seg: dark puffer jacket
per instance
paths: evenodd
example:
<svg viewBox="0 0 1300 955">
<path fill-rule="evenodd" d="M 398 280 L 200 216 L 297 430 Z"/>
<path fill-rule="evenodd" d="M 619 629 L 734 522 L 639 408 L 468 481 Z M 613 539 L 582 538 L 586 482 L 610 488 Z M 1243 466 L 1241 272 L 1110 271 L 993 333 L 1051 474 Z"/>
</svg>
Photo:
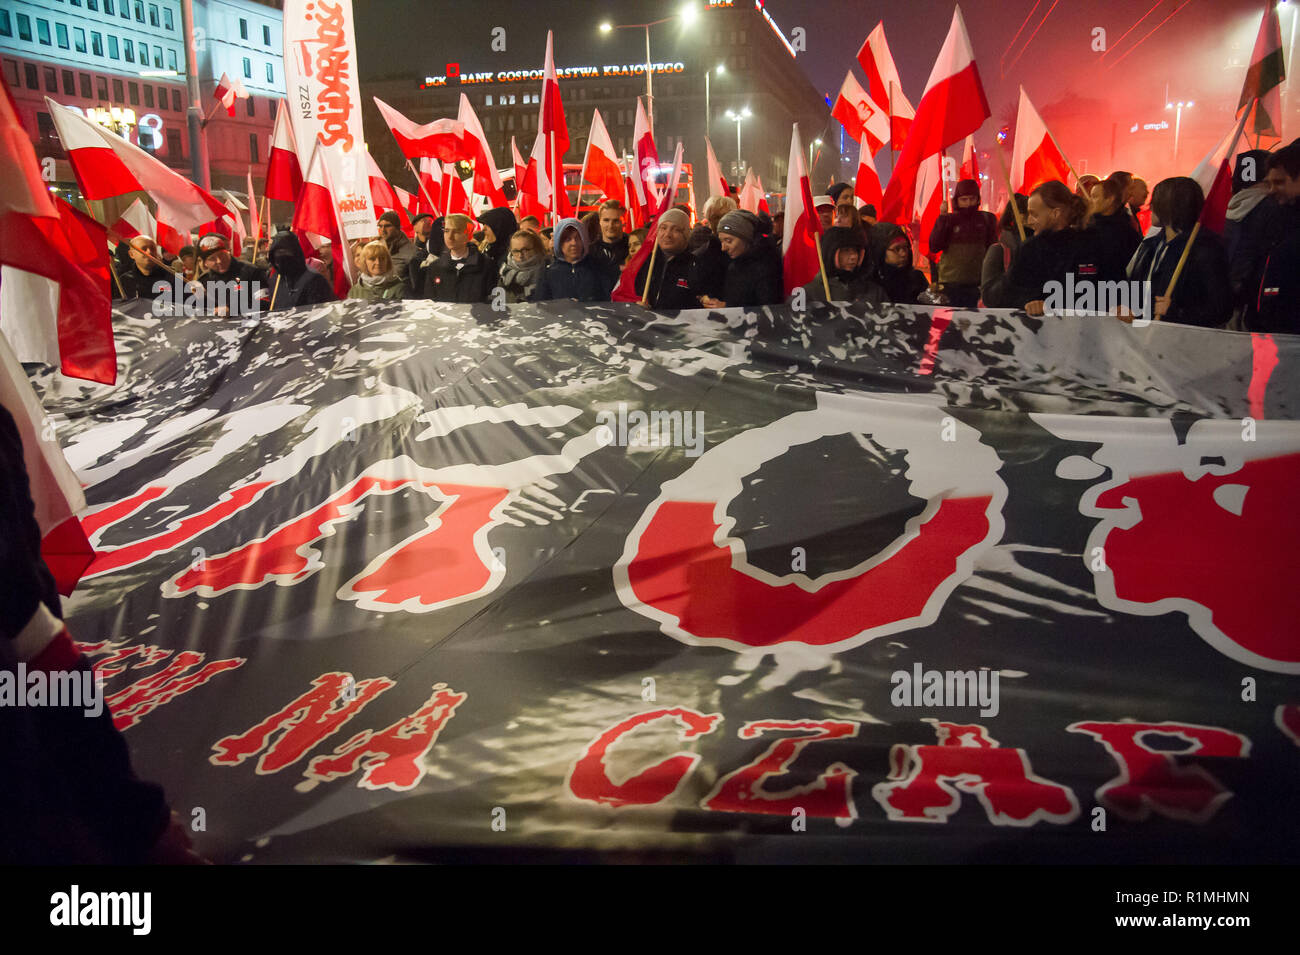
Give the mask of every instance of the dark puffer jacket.
<svg viewBox="0 0 1300 955">
<path fill-rule="evenodd" d="M 420 268 L 422 297 L 436 301 L 467 304 L 486 302 L 496 279 L 496 270 L 489 259 L 471 244 L 464 259 L 454 261 L 449 250 L 445 251 L 427 267 Z M 417 264 L 413 261 L 412 268 L 417 269 Z"/>
<path fill-rule="evenodd" d="M 578 219 L 565 217 L 556 228 L 556 258 L 546 269 L 540 281 L 530 297 L 531 302 L 558 299 L 575 299 L 583 302 L 608 301 L 617 275 L 596 261 L 591 253 L 586 230 Z M 582 245 L 583 255 L 578 261 L 571 263 L 564 259 L 561 248 L 568 232 L 576 232 Z"/>
<path fill-rule="evenodd" d="M 878 223 L 870 229 L 867 267 L 872 278 L 883 289 L 883 301 L 898 304 L 915 304 L 920 294 L 927 289 L 929 284 L 924 274 L 913 267 L 911 242 L 908 242 L 908 258 L 904 266 L 892 267 L 885 263 L 885 253 L 897 237 L 907 238 L 907 234 L 901 226 L 891 223 Z"/>
<path fill-rule="evenodd" d="M 1223 327 L 1231 316 L 1232 302 L 1227 255 L 1221 239 L 1214 233 L 1202 229 L 1191 249 L 1174 292 L 1170 308 L 1162 321 L 1207 327 Z M 1164 295 L 1184 249 L 1189 233 L 1180 233 L 1167 243 L 1163 228 L 1158 234 L 1143 240 L 1130 265 L 1127 276 L 1134 281 L 1150 281 L 1152 299 Z"/>
<path fill-rule="evenodd" d="M 271 288 L 274 299 L 274 310 L 279 310 L 334 301 L 336 297 L 330 282 L 326 277 L 308 267 L 298 236 L 291 232 L 282 232 L 274 238 L 269 248 L 269 259 L 272 265 Z"/>
<path fill-rule="evenodd" d="M 809 301 L 826 301 L 826 285 L 830 290 L 830 301 L 839 302 L 865 301 L 875 306 L 882 304 L 884 292 L 880 285 L 873 279 L 866 258 L 866 252 L 859 230 L 847 227 L 831 227 L 824 232 L 821 241 L 822 256 L 826 271 L 825 284 L 820 273 L 802 288 Z M 837 252 L 844 248 L 857 248 L 864 253 L 858 268 L 850 271 L 838 268 L 835 264 Z"/>
</svg>

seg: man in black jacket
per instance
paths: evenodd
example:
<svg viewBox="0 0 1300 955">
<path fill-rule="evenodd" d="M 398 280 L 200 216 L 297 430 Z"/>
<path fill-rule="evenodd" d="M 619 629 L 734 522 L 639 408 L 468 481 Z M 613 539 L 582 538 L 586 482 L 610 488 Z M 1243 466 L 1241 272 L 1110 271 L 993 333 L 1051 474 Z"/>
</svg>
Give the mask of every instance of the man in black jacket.
<svg viewBox="0 0 1300 955">
<path fill-rule="evenodd" d="M 200 272 L 196 279 L 202 286 L 208 311 L 217 314 L 239 314 L 258 310 L 255 302 L 260 294 L 268 290 L 268 272 L 231 255 L 228 239 L 216 233 L 207 233 L 200 238 L 197 248 L 197 255 Z"/>
<path fill-rule="evenodd" d="M 497 277 L 490 260 L 470 244 L 470 218 L 462 214 L 453 214 L 445 217 L 443 231 L 446 250 L 436 258 L 431 255 L 418 265 L 413 263 L 423 298 L 441 302 L 470 303 L 486 302 Z"/>
<path fill-rule="evenodd" d="M 321 304 L 336 300 L 332 285 L 325 276 L 308 267 L 299 239 L 293 232 L 282 232 L 274 238 L 270 246 L 269 259 L 273 270 L 271 279 L 273 311 L 302 306 Z M 336 267 L 343 268 L 341 261 Z"/>
<path fill-rule="evenodd" d="M 572 299 L 583 302 L 609 301 L 617 273 L 597 262 L 594 251 L 590 254 L 586 230 L 577 218 L 565 218 L 560 221 L 556 228 L 558 256 L 545 270 L 542 278 L 530 297 L 531 302 L 559 299 Z"/>
<path fill-rule="evenodd" d="M 155 295 L 153 289 L 155 282 L 162 281 L 170 285 L 174 278 L 174 273 L 159 264 L 156 243 L 147 236 L 139 235 L 131 239 L 128 248 L 132 266 L 119 273 L 120 290 L 115 287 L 115 298 L 136 299 L 141 298 L 152 299 Z"/>
<path fill-rule="evenodd" d="M 599 206 L 599 217 L 600 239 L 591 246 L 590 254 L 594 261 L 609 270 L 616 278 L 628 256 L 629 240 L 623 229 L 624 206 L 618 199 L 610 199 Z"/>
<path fill-rule="evenodd" d="M 700 308 L 702 296 L 715 297 L 721 293 L 721 274 L 709 266 L 709 262 L 688 251 L 690 220 L 687 214 L 677 209 L 669 209 L 659 219 L 656 236 L 656 249 L 652 251 L 653 273 L 650 258 L 643 264 L 636 277 L 635 288 L 644 293 L 648 285 L 647 303 L 650 308 L 670 310 Z"/>
<path fill-rule="evenodd" d="M 1272 246 L 1265 259 L 1252 314 L 1248 313 L 1246 326 L 1249 331 L 1300 333 L 1300 143 L 1293 143 L 1274 153 L 1268 161 L 1267 179 L 1271 196 L 1279 205 L 1283 222 L 1282 237 Z"/>
<path fill-rule="evenodd" d="M 389 210 L 380 216 L 377 223 L 380 237 L 388 249 L 394 271 L 405 280 L 408 275 L 411 261 L 419 254 L 423 257 L 428 253 L 418 254 L 415 243 L 406 237 L 401 228 L 400 218 L 396 212 Z"/>
</svg>

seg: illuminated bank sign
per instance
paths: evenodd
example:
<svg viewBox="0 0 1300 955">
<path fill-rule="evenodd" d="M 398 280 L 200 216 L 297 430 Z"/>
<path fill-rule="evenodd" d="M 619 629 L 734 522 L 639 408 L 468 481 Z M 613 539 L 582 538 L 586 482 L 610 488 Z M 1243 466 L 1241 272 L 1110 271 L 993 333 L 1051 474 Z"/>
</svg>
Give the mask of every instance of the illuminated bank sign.
<svg viewBox="0 0 1300 955">
<path fill-rule="evenodd" d="M 441 76 L 426 76 L 421 88 L 445 87 L 453 80 L 459 81 L 459 85 L 499 84 L 521 82 L 540 82 L 544 77 L 544 71 L 540 69 L 506 70 L 483 72 L 471 72 L 460 68 L 458 64 L 447 64 L 457 68 Z M 557 79 L 596 79 L 600 78 L 645 76 L 647 63 L 625 65 L 579 66 L 556 69 Z M 650 63 L 652 75 L 681 74 L 687 71 L 682 62 Z"/>
</svg>

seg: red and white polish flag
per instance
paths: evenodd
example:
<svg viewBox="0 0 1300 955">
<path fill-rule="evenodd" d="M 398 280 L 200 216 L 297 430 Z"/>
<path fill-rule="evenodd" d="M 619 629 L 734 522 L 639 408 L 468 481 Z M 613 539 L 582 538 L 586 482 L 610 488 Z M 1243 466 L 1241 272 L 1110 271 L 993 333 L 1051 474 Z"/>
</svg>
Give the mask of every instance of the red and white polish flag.
<svg viewBox="0 0 1300 955">
<path fill-rule="evenodd" d="M 890 113 L 891 148 L 906 140 L 915 116 L 913 107 L 904 95 L 901 81 L 885 36 L 883 22 L 879 22 L 869 35 L 857 54 L 857 59 L 868 79 L 868 92 L 872 100 Z"/>
<path fill-rule="evenodd" d="M 1233 164 L 1238 145 L 1252 111 L 1248 108 L 1241 113 L 1235 126 L 1198 165 L 1191 175 L 1201 186 L 1205 201 L 1199 220 L 1202 227 L 1221 234 L 1226 224 L 1226 214 L 1231 197 Z"/>
<path fill-rule="evenodd" d="M 709 197 L 725 197 L 730 194 L 725 176 L 723 174 L 710 140 L 706 137 L 707 168 L 709 183 Z"/>
<path fill-rule="evenodd" d="M 991 114 L 983 89 L 964 22 L 958 7 L 954 12 L 951 26 L 918 106 L 912 126 L 885 191 L 881 220 L 906 225 L 910 220 L 914 204 L 918 174 L 922 162 L 975 132 Z"/>
<path fill-rule="evenodd" d="M 368 180 L 373 208 L 376 219 L 387 211 L 393 211 L 399 216 L 401 230 L 410 236 L 412 226 L 407 216 L 405 203 L 385 177 L 369 150 L 365 152 L 368 171 Z"/>
<path fill-rule="evenodd" d="M 144 200 L 137 196 L 115 222 L 108 227 L 108 232 L 111 237 L 121 241 L 127 241 L 138 236 L 156 238 L 158 229 L 156 219 L 150 212 Z"/>
<path fill-rule="evenodd" d="M 932 255 L 928 242 L 940 213 L 941 204 L 945 197 L 942 157 L 938 152 L 928 157 L 922 162 L 918 177 L 912 218 L 920 223 L 916 242 L 922 257 L 928 258 Z"/>
<path fill-rule="evenodd" d="M 467 154 L 466 158 L 472 162 L 474 171 L 473 181 L 475 194 L 487 197 L 491 207 L 505 207 L 507 203 L 502 182 L 488 141 L 477 116 L 466 94 L 461 93 L 458 120 L 464 128 L 464 144 Z"/>
<path fill-rule="evenodd" d="M 265 197 L 278 201 L 295 202 L 302 188 L 304 165 L 299 153 L 286 102 L 282 98 L 278 103 L 269 153 L 264 192 Z"/>
<path fill-rule="evenodd" d="M 873 154 L 889 141 L 890 124 L 886 108 L 881 106 L 864 90 L 850 71 L 846 76 L 832 110 L 832 116 L 844 126 L 845 131 L 852 139 L 859 140 L 866 136 Z"/>
<path fill-rule="evenodd" d="M 635 166 L 631 173 L 636 202 L 641 208 L 643 221 L 647 221 L 654 216 L 654 210 L 657 206 L 659 198 L 654 182 L 655 172 L 659 166 L 660 162 L 653 136 L 641 99 L 638 96 L 634 127 L 633 148 L 633 159 Z"/>
<path fill-rule="evenodd" d="M 972 179 L 979 183 L 980 174 L 973 134 L 966 137 L 963 149 L 963 156 L 958 175 L 958 179 Z"/>
<path fill-rule="evenodd" d="M 476 222 L 470 197 L 464 188 L 464 184 L 453 165 L 443 163 L 443 192 L 446 215 L 459 214 L 468 216 L 472 222 Z"/>
<path fill-rule="evenodd" d="M 237 99 L 247 99 L 249 94 L 241 79 L 237 78 L 232 81 L 224 71 L 214 91 L 214 97 L 221 102 L 230 117 L 235 117 L 235 103 Z"/>
<path fill-rule="evenodd" d="M 815 279 L 820 270 L 817 246 L 822 230 L 820 218 L 815 208 L 805 163 L 805 155 L 797 123 L 793 125 L 789 161 L 782 251 L 784 292 L 787 297 L 796 289 Z"/>
<path fill-rule="evenodd" d="M 606 199 L 625 201 L 624 182 L 618 158 L 603 120 L 597 108 L 594 112 L 580 181 L 596 186 Z"/>
<path fill-rule="evenodd" d="M 540 201 L 537 193 L 538 183 L 536 165 L 533 161 L 525 162 L 519 151 L 514 136 L 511 137 L 512 156 L 515 172 L 516 200 L 515 206 L 517 218 L 521 219 L 532 215 L 542 222 L 547 210 L 546 205 Z M 535 144 L 534 151 L 538 148 Z"/>
<path fill-rule="evenodd" d="M 465 142 L 466 132 L 464 123 L 458 120 L 442 119 L 424 125 L 416 124 L 401 113 L 375 96 L 374 101 L 404 155 L 412 160 L 424 157 L 436 159 L 442 162 L 455 162 L 469 157 Z"/>
<path fill-rule="evenodd" d="M 738 204 L 741 209 L 755 214 L 768 211 L 764 191 L 760 180 L 752 166 L 747 169 L 746 176 L 738 195 Z"/>
<path fill-rule="evenodd" d="M 352 257 L 343 239 L 343 230 L 338 205 L 324 155 L 325 147 L 317 141 L 314 146 L 300 196 L 295 208 L 292 229 L 296 232 L 309 233 L 329 239 L 332 244 L 333 272 L 333 287 L 338 299 L 346 298 L 354 279 Z"/>
<path fill-rule="evenodd" d="M 538 128 L 545 145 L 544 153 L 547 178 L 551 186 L 549 207 L 556 219 L 573 216 L 574 211 L 568 197 L 564 176 L 564 157 L 570 146 L 570 141 L 553 56 L 553 32 L 548 30 L 544 67 L 544 74 Z"/>
<path fill-rule="evenodd" d="M 1020 95 L 1010 170 L 1011 185 L 1014 192 L 1027 195 L 1040 184 L 1054 180 L 1069 183 L 1069 166 L 1042 119 L 1030 101 L 1022 85 Z"/>
<path fill-rule="evenodd" d="M 883 203 L 882 187 L 867 138 L 864 134 L 860 141 L 860 151 L 854 191 L 854 196 L 864 204 L 874 205 L 878 215 Z"/>
</svg>

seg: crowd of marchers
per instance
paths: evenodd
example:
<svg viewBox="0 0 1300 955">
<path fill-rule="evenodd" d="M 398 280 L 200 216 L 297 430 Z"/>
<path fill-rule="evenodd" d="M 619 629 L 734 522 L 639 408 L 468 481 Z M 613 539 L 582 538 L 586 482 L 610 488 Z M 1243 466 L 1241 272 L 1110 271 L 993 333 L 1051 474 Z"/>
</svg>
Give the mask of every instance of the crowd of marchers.
<svg viewBox="0 0 1300 955">
<path fill-rule="evenodd" d="M 1188 177 L 1165 178 L 1152 189 L 1128 172 L 1082 177 L 1073 190 L 1055 179 L 1007 202 L 998 215 L 981 209 L 979 184 L 969 179 L 958 182 L 927 237 L 912 228 L 876 221 L 874 207 L 855 202 L 851 185 L 838 183 L 813 200 L 821 225 L 821 272 L 801 289 L 784 289 L 782 258 L 783 217 L 740 210 L 732 196 L 710 197 L 697 220 L 689 206 L 675 206 L 657 218 L 653 254 L 636 257 L 647 230 L 625 231 L 628 211 L 616 200 L 607 201 L 581 218 L 564 218 L 546 229 L 533 215 L 517 221 L 510 208 L 487 209 L 475 221 L 463 215 L 417 216 L 406 231 L 395 211 L 380 216 L 374 238 L 350 243 L 355 274 L 349 297 L 370 300 L 414 298 L 451 303 L 608 300 L 620 281 L 653 310 L 773 305 L 792 300 L 1022 309 L 1035 316 L 1050 310 L 1048 289 L 1125 281 L 1149 283 L 1149 317 L 1175 323 L 1268 332 L 1300 332 L 1300 140 L 1274 152 L 1254 150 L 1236 156 L 1233 190 L 1223 233 L 1201 229 L 1187 255 L 1183 254 L 1206 201 L 1198 182 Z M 154 283 L 181 271 L 188 283 L 260 282 L 273 310 L 333 301 L 331 247 L 305 251 L 297 235 L 286 230 L 271 239 L 249 240 L 237 259 L 226 236 L 206 234 L 165 263 L 152 239 L 140 236 L 117 248 L 115 293 L 124 298 L 151 297 Z M 917 238 L 926 238 L 930 257 L 916 263 Z M 1168 291 L 1180 261 L 1183 265 L 1171 296 Z"/>
</svg>

